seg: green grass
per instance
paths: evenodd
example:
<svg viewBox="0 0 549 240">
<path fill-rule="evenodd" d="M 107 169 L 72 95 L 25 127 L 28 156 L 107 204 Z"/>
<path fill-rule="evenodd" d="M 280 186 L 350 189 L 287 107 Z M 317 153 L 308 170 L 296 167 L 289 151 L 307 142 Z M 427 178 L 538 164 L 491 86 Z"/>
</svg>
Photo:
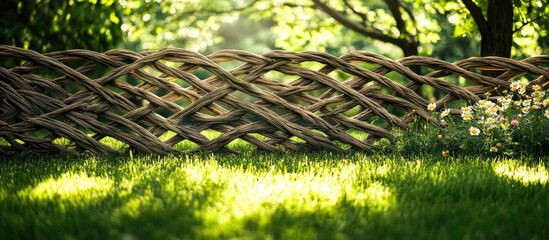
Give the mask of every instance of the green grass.
<svg viewBox="0 0 549 240">
<path fill-rule="evenodd" d="M 549 212 L 548 157 L 539 158 L 524 156 L 514 159 L 479 158 L 471 157 L 437 159 L 424 155 L 401 157 L 393 154 L 383 155 L 369 155 L 359 152 L 338 153 L 312 152 L 288 153 L 257 153 L 246 151 L 240 155 L 204 154 L 160 156 L 106 157 L 83 156 L 79 157 L 32 157 L 0 160 L 0 239 L 286 239 L 549 239 Z"/>
</svg>

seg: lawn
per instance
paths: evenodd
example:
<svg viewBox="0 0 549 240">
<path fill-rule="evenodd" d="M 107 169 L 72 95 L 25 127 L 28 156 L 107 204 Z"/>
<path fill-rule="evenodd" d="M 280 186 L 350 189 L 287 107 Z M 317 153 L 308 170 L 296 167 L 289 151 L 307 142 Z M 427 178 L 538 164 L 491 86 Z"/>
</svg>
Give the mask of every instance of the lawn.
<svg viewBox="0 0 549 240">
<path fill-rule="evenodd" d="M 113 157 L 84 156 L 76 157 L 34 157 L 0 160 L 0 239 L 549 239 L 549 157 L 483 158 L 470 157 L 434 158 L 427 155 L 401 157 L 394 154 L 369 154 L 362 152 L 333 153 L 316 152 L 265 153 L 246 151 L 239 155 L 212 153 L 198 153 L 189 155 Z"/>
</svg>

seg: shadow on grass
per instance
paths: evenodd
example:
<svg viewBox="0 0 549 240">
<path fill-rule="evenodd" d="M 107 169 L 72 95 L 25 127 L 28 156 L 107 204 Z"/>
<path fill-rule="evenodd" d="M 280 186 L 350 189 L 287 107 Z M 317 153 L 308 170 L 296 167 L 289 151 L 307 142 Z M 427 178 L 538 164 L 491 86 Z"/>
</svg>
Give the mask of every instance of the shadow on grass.
<svg viewBox="0 0 549 240">
<path fill-rule="evenodd" d="M 172 239 L 176 238 L 191 239 L 197 237 L 202 226 L 202 220 L 194 213 L 202 211 L 205 204 L 218 197 L 223 188 L 222 184 L 211 182 L 197 183 L 179 171 L 176 164 L 164 164 L 150 160 L 134 163 L 122 160 L 105 159 L 90 161 L 75 160 L 67 162 L 58 162 L 51 165 L 52 160 L 37 160 L 22 162 L 3 162 L 0 177 L 0 239 Z M 16 167 L 6 167 L 11 164 Z"/>
<path fill-rule="evenodd" d="M 73 160 L 67 163 L 19 162 L 1 163 L 0 184 L 0 239 L 208 239 L 231 238 L 271 239 L 540 239 L 549 239 L 549 191 L 546 176 L 548 167 L 536 167 L 535 163 L 524 163 L 509 160 L 497 162 L 465 159 L 453 162 L 387 160 L 383 159 L 365 159 L 359 155 L 316 155 L 318 159 L 309 160 L 307 154 L 286 156 L 263 154 L 208 159 L 211 163 L 201 165 L 179 159 L 152 158 L 143 160 L 101 159 L 91 161 Z M 339 186 L 333 193 L 338 198 L 334 204 L 322 204 L 322 196 L 317 195 L 307 198 L 297 195 L 293 198 L 279 198 L 284 192 L 293 191 L 292 184 L 306 184 L 284 174 L 297 173 L 294 178 L 318 174 L 337 175 L 328 192 Z M 272 183 L 271 189 L 281 182 L 285 183 L 280 190 L 265 191 L 261 202 L 251 207 L 247 199 L 239 200 L 238 196 L 249 198 L 262 194 L 260 186 Z M 58 188 L 63 181 L 77 190 Z M 243 191 L 228 183 L 241 181 Z M 227 218 L 227 221 L 218 221 L 214 218 Z M 246 178 L 239 178 L 246 174 L 251 174 Z M 242 192 L 229 193 L 235 189 Z M 310 187 L 323 187 L 317 184 Z M 240 212 L 229 209 L 237 208 Z"/>
<path fill-rule="evenodd" d="M 506 162 L 493 164 L 482 162 L 477 162 L 465 167 L 457 165 L 417 162 L 391 166 L 388 171 L 381 175 L 358 174 L 358 185 L 368 186 L 374 183 L 380 183 L 392 190 L 395 195 L 395 203 L 382 211 L 370 205 L 357 206 L 356 201 L 343 198 L 333 208 L 321 208 L 313 212 L 305 212 L 279 207 L 269 215 L 262 214 L 250 216 L 243 220 L 247 233 L 260 233 L 278 239 L 457 239 L 549 239 L 549 187 L 547 183 L 547 168 L 542 169 L 541 179 L 534 177 L 521 177 L 519 172 L 504 175 L 497 167 L 506 166 Z"/>
</svg>

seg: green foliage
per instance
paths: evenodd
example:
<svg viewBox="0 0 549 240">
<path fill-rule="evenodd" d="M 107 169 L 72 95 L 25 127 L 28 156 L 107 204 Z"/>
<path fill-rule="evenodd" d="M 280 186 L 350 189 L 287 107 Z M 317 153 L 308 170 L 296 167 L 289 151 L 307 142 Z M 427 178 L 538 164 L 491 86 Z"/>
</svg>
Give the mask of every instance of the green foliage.
<svg viewBox="0 0 549 240">
<path fill-rule="evenodd" d="M 153 49 L 172 46 L 207 52 L 226 47 L 244 49 L 259 52 L 272 48 L 296 51 L 311 50 L 326 51 L 335 55 L 343 54 L 356 49 L 376 52 L 395 58 L 402 57 L 401 46 L 365 34 L 334 18 L 311 0 L 288 1 L 246 0 L 237 1 L 203 0 L 164 1 L 132 0 L 98 0 L 42 1 L 32 0 L 18 1 L 11 0 L 2 2 L 0 6 L 4 11 L 4 20 L 0 24 L 0 43 L 21 46 L 40 51 L 48 51 L 75 48 L 83 48 L 102 51 L 115 47 L 125 34 L 124 47 L 132 49 Z M 350 0 L 346 1 L 321 1 L 329 7 L 363 28 L 395 40 L 418 41 L 418 53 L 448 59 L 461 58 L 476 55 L 474 49 L 478 49 L 480 35 L 474 22 L 468 11 L 460 1 L 439 1 L 409 0 L 399 2 L 398 12 L 392 12 L 390 5 L 393 1 L 367 1 Z M 547 31 L 549 27 L 549 7 L 541 0 L 515 0 L 514 48 L 512 55 L 522 57 L 546 53 L 549 46 Z M 486 12 L 486 0 L 475 1 L 482 11 Z"/>
<path fill-rule="evenodd" d="M 119 2 L 123 9 L 124 16 L 122 28 L 126 32 L 128 44 L 139 49 L 151 49 L 169 46 L 184 47 L 194 50 L 204 50 L 208 47 L 221 42 L 222 38 L 217 34 L 222 25 L 233 23 L 239 19 L 239 11 L 230 11 L 245 4 L 239 4 L 234 1 L 204 0 L 197 1 L 193 0 L 171 1 L 155 1 L 127 0 Z"/>
<path fill-rule="evenodd" d="M 121 2 L 125 15 L 123 28 L 128 35 L 129 47 L 149 49 L 170 46 L 183 47 L 201 51 L 211 51 L 211 46 L 223 43 L 231 48 L 245 48 L 256 45 L 262 45 L 252 50 L 258 53 L 262 49 L 274 47 L 293 51 L 314 50 L 325 51 L 338 55 L 357 49 L 376 52 L 395 58 L 403 56 L 400 47 L 386 41 L 370 37 L 335 19 L 311 0 L 290 1 L 286 0 L 267 1 L 262 0 L 224 1 L 215 0 L 183 1 L 165 2 L 128 0 Z M 418 53 L 448 59 L 454 59 L 478 55 L 480 35 L 468 11 L 460 1 L 437 1 L 411 0 L 403 1 L 398 13 L 390 12 L 389 1 L 350 1 L 322 1 L 331 8 L 340 13 L 348 20 L 374 32 L 382 34 L 390 38 L 404 40 L 413 39 L 419 43 Z M 515 5 L 515 56 L 534 55 L 542 53 L 549 43 L 547 39 L 547 7 L 540 1 L 516 0 Z M 235 34 L 240 36 L 240 41 L 222 34 L 227 26 Z M 474 1 L 482 10 L 486 11 L 486 1 Z M 258 22 L 261 28 L 249 28 L 246 23 Z M 401 18 L 405 26 L 398 26 L 397 18 Z M 251 37 L 250 29 L 254 29 L 257 35 Z M 228 45 L 226 40 L 233 41 Z M 243 27 L 239 28 L 241 22 Z"/>
<path fill-rule="evenodd" d="M 515 13 L 514 17 L 515 21 L 514 28 L 514 42 L 515 46 L 513 55 L 522 57 L 526 57 L 538 54 L 549 54 L 549 5 L 546 1 L 536 0 L 514 0 L 515 8 Z"/>
<path fill-rule="evenodd" d="M 8 0 L 0 3 L 3 14 L 0 23 L 0 43 L 18 46 L 39 51 L 49 51 L 82 48 L 99 51 L 104 51 L 115 47 L 122 38 L 121 23 L 121 13 L 117 2 L 113 0 L 91 0 L 87 1 L 81 0 L 60 1 L 50 0 L 26 0 L 22 1 Z"/>
<path fill-rule="evenodd" d="M 433 4 L 436 9 L 440 12 L 445 13 L 447 17 L 447 21 L 455 26 L 453 34 L 454 37 L 469 37 L 474 39 L 480 42 L 480 34 L 474 21 L 469 12 L 461 2 L 462 1 L 439 1 Z M 486 0 L 476 1 L 477 5 L 483 8 L 483 12 L 486 12 Z"/>
<path fill-rule="evenodd" d="M 546 92 L 538 85 L 533 85 L 534 92 L 526 94 L 527 82 L 514 81 L 511 85 L 511 92 L 503 92 L 502 96 L 487 98 L 471 106 L 461 107 L 461 114 L 460 118 L 454 118 L 449 115 L 451 109 L 446 109 L 439 114 L 434 112 L 435 117 L 439 120 L 440 126 L 432 125 L 419 120 L 413 123 L 410 129 L 398 133 L 399 139 L 396 145 L 390 145 L 386 142 L 381 145 L 389 152 L 406 154 L 415 152 L 446 157 L 451 155 L 456 156 L 466 155 L 471 156 L 506 156 L 510 157 L 527 154 L 544 155 L 549 153 L 548 149 L 543 146 L 549 145 L 549 99 L 545 96 Z"/>
<path fill-rule="evenodd" d="M 480 55 L 480 39 L 471 36 L 463 35 L 455 35 L 455 30 L 456 26 L 448 21 L 448 18 L 451 13 L 438 13 L 433 16 L 440 25 L 440 30 L 439 34 L 440 38 L 436 43 L 431 44 L 430 49 L 432 49 L 430 55 L 448 61 L 453 62 L 467 58 L 472 56 L 476 56 Z"/>
</svg>

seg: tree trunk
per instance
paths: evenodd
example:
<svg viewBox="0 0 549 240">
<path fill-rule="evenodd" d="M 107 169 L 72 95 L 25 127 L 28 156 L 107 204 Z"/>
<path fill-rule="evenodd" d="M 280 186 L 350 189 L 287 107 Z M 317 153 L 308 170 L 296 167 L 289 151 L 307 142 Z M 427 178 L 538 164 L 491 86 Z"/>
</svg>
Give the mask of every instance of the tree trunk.
<svg viewBox="0 0 549 240">
<path fill-rule="evenodd" d="M 481 44 L 481 56 L 493 56 L 510 57 L 512 45 L 513 25 L 513 0 L 487 0 L 487 26 L 488 24 L 487 32 L 481 32 L 482 37 Z"/>
<path fill-rule="evenodd" d="M 404 57 L 413 56 L 418 56 L 419 54 L 418 50 L 419 46 L 419 43 L 415 41 L 408 41 L 407 43 L 400 47 L 403 52 Z M 409 68 L 416 73 L 421 74 L 421 67 L 419 66 L 413 66 Z"/>
<path fill-rule="evenodd" d="M 418 55 L 418 51 L 419 45 L 417 42 L 413 41 L 408 41 L 405 45 L 401 46 L 401 48 L 405 57 L 412 56 L 416 56 Z"/>
</svg>

